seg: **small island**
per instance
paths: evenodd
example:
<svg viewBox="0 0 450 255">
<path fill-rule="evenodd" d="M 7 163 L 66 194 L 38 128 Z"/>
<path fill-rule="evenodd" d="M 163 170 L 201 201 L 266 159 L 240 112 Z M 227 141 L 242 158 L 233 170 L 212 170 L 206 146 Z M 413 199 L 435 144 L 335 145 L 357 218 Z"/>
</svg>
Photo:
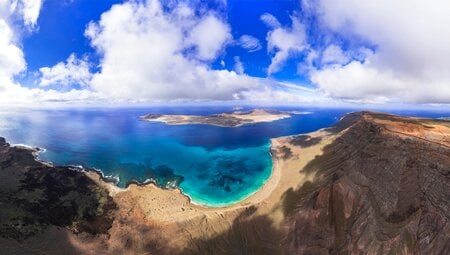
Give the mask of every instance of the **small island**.
<svg viewBox="0 0 450 255">
<path fill-rule="evenodd" d="M 265 122 L 270 122 L 291 117 L 292 114 L 300 114 L 303 112 L 289 112 L 273 110 L 254 109 L 250 111 L 236 111 L 229 113 L 223 113 L 204 116 L 198 115 L 182 115 L 160 114 L 148 114 L 140 117 L 140 120 L 162 122 L 171 125 L 198 124 L 205 124 L 226 127 L 239 127 L 244 125 Z"/>
</svg>

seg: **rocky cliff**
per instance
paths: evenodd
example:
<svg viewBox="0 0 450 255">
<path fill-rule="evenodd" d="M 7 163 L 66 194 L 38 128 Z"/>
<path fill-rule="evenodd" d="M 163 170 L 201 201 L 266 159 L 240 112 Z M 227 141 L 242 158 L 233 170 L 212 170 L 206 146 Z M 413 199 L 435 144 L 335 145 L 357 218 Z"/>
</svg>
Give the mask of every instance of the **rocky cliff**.
<svg viewBox="0 0 450 255">
<path fill-rule="evenodd" d="M 323 154 L 309 163 L 302 171 L 316 172 L 316 178 L 293 192 L 298 199 L 285 224 L 287 231 L 287 250 L 293 254 L 448 254 L 450 249 L 450 142 L 449 123 L 398 117 L 384 114 L 362 113 L 350 128 L 325 149 Z"/>
</svg>

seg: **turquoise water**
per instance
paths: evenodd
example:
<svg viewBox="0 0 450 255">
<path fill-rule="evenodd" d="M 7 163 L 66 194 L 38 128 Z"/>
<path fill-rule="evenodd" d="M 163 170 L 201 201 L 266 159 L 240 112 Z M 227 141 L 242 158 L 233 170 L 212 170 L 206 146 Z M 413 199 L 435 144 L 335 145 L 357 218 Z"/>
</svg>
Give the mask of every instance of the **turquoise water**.
<svg viewBox="0 0 450 255">
<path fill-rule="evenodd" d="M 270 138 L 308 132 L 332 125 L 349 110 L 305 109 L 285 109 L 290 110 L 312 111 L 309 115 L 295 115 L 291 118 L 268 123 L 262 123 L 234 128 L 229 128 L 206 125 L 179 125 L 173 126 L 162 123 L 140 121 L 137 117 L 149 113 L 208 114 L 231 111 L 231 107 L 205 108 L 201 107 L 177 108 L 152 108 L 34 110 L 13 111 L 6 109 L 0 110 L 0 136 L 4 137 L 11 143 L 18 143 L 45 148 L 45 152 L 40 154 L 40 158 L 62 165 L 79 165 L 99 169 L 106 175 L 116 177 L 120 180 L 117 185 L 124 187 L 131 181 L 143 182 L 151 179 L 157 182 L 160 186 L 169 187 L 179 186 L 194 202 L 211 206 L 223 206 L 240 201 L 260 188 L 271 174 L 272 162 L 269 154 Z"/>
</svg>

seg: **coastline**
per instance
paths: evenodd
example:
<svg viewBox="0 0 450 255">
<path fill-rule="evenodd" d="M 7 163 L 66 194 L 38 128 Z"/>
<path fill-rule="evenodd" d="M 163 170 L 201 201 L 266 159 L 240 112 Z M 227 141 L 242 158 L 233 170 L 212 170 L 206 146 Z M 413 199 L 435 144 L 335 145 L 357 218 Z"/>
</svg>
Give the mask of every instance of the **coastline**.
<svg viewBox="0 0 450 255">
<path fill-rule="evenodd" d="M 196 202 L 179 187 L 172 189 L 167 189 L 158 185 L 151 181 L 146 183 L 132 182 L 128 184 L 125 189 L 118 186 L 99 169 L 91 168 L 87 168 L 83 166 L 68 166 L 72 170 L 82 172 L 100 186 L 105 187 L 118 203 L 128 204 L 131 200 L 140 207 L 146 219 L 165 224 L 180 223 L 203 218 L 204 217 L 216 219 L 218 215 L 230 214 L 230 219 L 235 217 L 235 213 L 253 206 L 257 206 L 275 204 L 274 199 L 267 200 L 274 192 L 278 187 L 283 175 L 281 168 L 283 163 L 277 153 L 280 138 L 271 139 L 271 141 L 268 152 L 272 160 L 272 166 L 270 175 L 261 187 L 250 194 L 245 198 L 235 203 L 223 206 L 211 206 Z M 39 159 L 38 152 L 35 148 L 31 151 L 36 160 L 43 164 L 54 164 Z M 275 200 L 279 199 L 280 196 L 276 196 Z M 284 179 L 292 179 L 288 177 Z"/>
<path fill-rule="evenodd" d="M 302 173 L 299 170 L 317 156 L 323 152 L 323 148 L 334 140 L 337 135 L 329 132 L 323 129 L 307 134 L 316 137 L 321 137 L 321 142 L 306 148 L 301 148 L 290 143 L 291 137 L 287 136 L 271 139 L 270 151 L 272 162 L 272 170 L 270 176 L 259 189 L 252 193 L 242 200 L 232 204 L 223 206 L 209 206 L 201 203 L 197 203 L 179 187 L 172 189 L 165 189 L 156 185 L 152 182 L 144 184 L 133 183 L 116 193 L 115 185 L 111 183 L 106 185 L 112 189 L 115 199 L 122 203 L 128 203 L 131 201 L 140 208 L 145 219 L 165 225 L 174 223 L 179 224 L 186 224 L 193 221 L 195 222 L 204 219 L 215 221 L 232 221 L 241 212 L 250 208 L 258 208 L 258 213 L 270 213 L 273 217 L 274 222 L 282 222 L 284 216 L 279 204 L 287 191 L 313 179 L 315 176 Z M 292 157 L 284 159 L 280 151 L 282 146 L 287 146 L 292 149 L 293 153 Z"/>
<path fill-rule="evenodd" d="M 129 191 L 135 188 L 152 189 L 154 194 L 156 189 L 165 192 L 172 193 L 176 196 L 182 195 L 181 200 L 187 200 L 189 205 L 198 210 L 214 211 L 217 210 L 232 210 L 239 208 L 247 207 L 251 205 L 259 204 L 265 200 L 273 191 L 277 187 L 282 175 L 280 167 L 280 161 L 284 161 L 279 158 L 276 151 L 278 146 L 280 148 L 279 140 L 288 139 L 296 135 L 292 135 L 290 136 L 284 136 L 270 139 L 268 153 L 271 159 L 272 163 L 270 174 L 268 177 L 259 188 L 250 193 L 245 195 L 245 197 L 229 204 L 216 206 L 196 201 L 190 195 L 185 193 L 181 187 L 177 186 L 173 188 L 168 188 L 158 185 L 155 180 L 150 179 L 143 182 L 136 180 L 131 180 L 123 187 L 119 187 L 117 184 L 117 177 L 106 175 L 104 173 L 101 169 L 80 165 L 65 165 L 74 170 L 84 172 L 89 177 L 99 183 L 104 182 L 112 194 Z M 30 150 L 36 161 L 48 166 L 56 166 L 53 162 L 41 159 L 39 156 L 40 153 L 45 152 L 45 149 L 39 147 L 26 145 L 27 144 L 11 144 L 11 146 L 24 148 Z M 311 133 L 320 133 L 328 128 L 323 128 Z"/>
<path fill-rule="evenodd" d="M 107 175 L 100 169 L 82 165 L 57 165 L 60 166 L 69 167 L 74 170 L 86 173 L 91 179 L 100 180 L 105 183 L 106 183 L 110 190 L 114 192 L 114 193 L 127 191 L 131 186 L 145 187 L 149 186 L 166 191 L 176 191 L 176 193 L 184 196 L 192 205 L 200 208 L 215 209 L 220 209 L 234 206 L 243 203 L 261 190 L 272 177 L 274 173 L 279 170 L 274 163 L 278 161 L 272 152 L 272 139 L 271 139 L 268 146 L 268 153 L 271 158 L 272 165 L 269 175 L 258 188 L 248 194 L 246 194 L 241 198 L 225 205 L 219 205 L 217 206 L 197 201 L 188 194 L 184 192 L 182 187 L 177 186 L 170 188 L 158 185 L 154 179 L 148 179 L 143 182 L 133 179 L 126 183 L 124 188 L 117 185 L 120 179 L 116 176 L 111 175 Z M 11 144 L 12 147 L 18 147 L 30 150 L 35 160 L 43 164 L 51 167 L 55 166 L 54 162 L 42 159 L 39 154 L 44 153 L 47 149 L 36 146 L 32 146 L 24 144 Z"/>
<path fill-rule="evenodd" d="M 309 156 L 304 159 L 297 160 L 296 165 L 303 166 L 315 156 L 320 155 L 323 148 L 338 136 L 331 131 L 332 127 L 326 127 L 313 132 L 286 136 L 279 137 L 270 139 L 268 152 L 271 158 L 272 164 L 270 175 L 259 188 L 248 194 L 243 198 L 229 204 L 216 206 L 196 201 L 190 195 L 185 193 L 181 187 L 168 188 L 158 185 L 155 181 L 151 179 L 141 182 L 134 180 L 128 182 L 124 188 L 117 186 L 115 178 L 110 176 L 106 176 L 101 169 L 82 166 L 68 166 L 86 173 L 91 178 L 104 182 L 110 191 L 114 194 L 125 192 L 133 192 L 137 190 L 150 190 L 154 196 L 164 193 L 173 195 L 184 207 L 198 211 L 228 211 L 260 204 L 265 201 L 278 189 L 280 189 L 279 193 L 286 191 L 289 187 L 294 187 L 303 179 L 312 179 L 314 176 L 298 176 L 294 175 L 285 169 L 282 172 L 281 168 L 291 168 L 285 164 L 293 159 L 283 159 L 280 155 L 279 148 L 288 146 L 291 149 L 294 155 L 305 154 Z M 298 136 L 302 136 L 317 137 L 321 140 L 318 144 L 302 148 L 290 145 L 290 140 Z M 39 159 L 39 153 L 45 151 L 38 147 L 34 147 L 22 144 L 15 144 L 11 146 L 22 147 L 31 150 L 37 161 L 48 165 L 53 166 L 53 163 Z M 282 197 L 278 194 L 277 199 L 271 199 L 273 204 Z M 341 122 L 346 116 L 350 116 L 354 113 L 350 113 L 340 118 Z M 283 178 L 284 184 L 281 190 L 279 184 Z M 292 178 L 293 182 L 288 180 Z"/>
<path fill-rule="evenodd" d="M 220 207 L 211 207 L 196 203 L 180 189 L 165 189 L 156 185 L 151 181 L 140 183 L 130 183 L 124 190 L 111 183 L 103 181 L 101 171 L 87 171 L 81 167 L 60 167 L 44 168 L 30 157 L 33 150 L 4 150 L 5 155 L 16 153 L 26 156 L 22 162 L 32 167 L 37 173 L 50 174 L 57 180 L 49 184 L 41 182 L 39 187 L 50 188 L 56 197 L 66 199 L 58 189 L 71 184 L 74 177 L 84 178 L 84 183 L 89 183 L 90 191 L 85 193 L 80 185 L 83 194 L 103 194 L 101 199 L 79 200 L 77 208 L 84 208 L 86 201 L 92 201 L 94 212 L 97 200 L 108 214 L 101 214 L 93 224 L 101 223 L 103 234 L 78 233 L 71 221 L 62 228 L 55 224 L 42 227 L 44 232 L 26 240 L 28 247 L 39 248 L 41 243 L 56 239 L 77 250 L 76 254 L 106 253 L 159 254 L 202 254 L 205 250 L 217 254 L 229 254 L 241 250 L 251 254 L 263 254 L 268 251 L 272 254 L 296 254 L 300 249 L 313 252 L 317 250 L 316 236 L 325 237 L 321 250 L 325 252 L 343 245 L 326 241 L 341 237 L 349 240 L 374 231 L 364 231 L 366 222 L 355 222 L 356 219 L 382 220 L 383 225 L 376 226 L 380 231 L 395 234 L 399 226 L 413 235 L 415 230 L 410 230 L 409 220 L 390 225 L 391 218 L 384 218 L 384 211 L 380 211 L 380 206 L 363 198 L 374 196 L 386 206 L 399 199 L 413 205 L 417 202 L 415 194 L 437 178 L 443 183 L 448 183 L 444 174 L 449 161 L 448 150 L 450 124 L 424 119 L 420 120 L 369 113 L 347 115 L 335 126 L 311 132 L 271 139 L 269 152 L 272 160 L 272 172 L 263 186 L 238 203 Z M 422 168 L 428 169 L 420 186 L 410 182 L 397 183 L 403 189 L 413 188 L 412 192 L 399 194 L 393 192 L 381 193 L 365 188 L 383 185 L 387 191 L 403 172 L 411 169 L 423 173 Z M 406 146 L 408 151 L 414 153 L 420 148 L 427 148 L 426 155 L 420 155 L 421 165 L 404 158 L 399 169 L 395 163 L 377 169 L 378 173 L 373 173 L 373 166 L 387 157 L 394 160 L 404 156 L 397 149 L 399 145 Z M 375 251 L 395 242 L 392 247 L 403 247 L 404 240 L 410 240 L 410 234 L 385 240 L 379 240 L 372 234 L 361 240 L 360 245 L 376 240 L 370 247 Z M 445 204 L 446 196 L 442 197 L 440 188 L 436 187 L 422 201 L 432 197 Z M 415 213 L 406 215 L 416 224 L 428 218 L 427 214 L 418 218 Z M 440 236 L 441 243 L 445 245 L 449 231 L 448 227 Z M 9 164 L 9 156 L 4 163 L 10 171 L 22 167 Z M 33 188 L 27 194 L 29 200 L 34 201 L 36 194 Z M 52 243 L 53 254 L 59 254 L 61 247 Z M 12 239 L 2 239 L 6 244 L 18 248 Z M 333 231 L 343 226 L 348 226 L 350 230 L 343 232 Z M 427 205 L 431 211 L 439 210 L 441 206 Z M 302 242 L 293 244 L 287 240 L 294 237 Z M 367 159 L 374 150 L 381 155 Z M 433 225 L 426 224 L 426 228 L 434 232 Z M 397 215 L 404 212 L 401 208 L 394 211 Z M 374 138 L 379 138 L 381 144 L 372 142 Z M 355 158 L 347 157 L 354 152 L 358 153 Z M 381 177 L 371 183 L 373 175 Z M 33 179 L 27 179 L 27 185 L 33 184 Z M 430 222 L 440 219 L 438 214 Z M 361 167 L 353 167 L 356 161 Z M 345 168 L 349 175 L 341 173 Z M 430 157 L 436 161 L 427 161 Z"/>
</svg>

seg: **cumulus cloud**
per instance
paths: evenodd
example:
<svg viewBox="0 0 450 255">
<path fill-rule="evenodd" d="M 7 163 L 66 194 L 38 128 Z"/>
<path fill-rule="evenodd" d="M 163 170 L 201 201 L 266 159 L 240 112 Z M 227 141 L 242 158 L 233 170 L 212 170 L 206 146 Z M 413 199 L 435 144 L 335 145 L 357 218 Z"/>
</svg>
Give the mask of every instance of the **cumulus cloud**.
<svg viewBox="0 0 450 255">
<path fill-rule="evenodd" d="M 321 64 L 324 65 L 329 65 L 334 64 L 343 65 L 349 62 L 349 58 L 343 51 L 340 46 L 334 44 L 330 44 L 323 52 L 322 55 Z"/>
<path fill-rule="evenodd" d="M 230 27 L 225 23 L 215 16 L 210 14 L 205 17 L 201 18 L 195 26 L 193 26 L 189 32 L 189 37 L 187 38 L 187 42 L 195 46 L 197 51 L 197 58 L 204 60 L 210 60 L 214 59 L 217 55 L 223 48 L 223 47 L 227 42 L 231 41 L 232 37 L 230 33 Z"/>
<path fill-rule="evenodd" d="M 179 4 L 171 8 L 163 8 L 161 2 L 154 0 L 144 2 L 137 2 L 133 1 L 114 6 L 107 12 L 102 15 L 100 21 L 96 23 L 91 23 L 86 31 L 86 35 L 91 39 L 92 46 L 101 54 L 100 72 L 94 74 L 90 85 L 92 89 L 112 99 L 163 101 L 168 100 L 237 100 L 244 99 L 244 94 L 249 97 L 253 91 L 270 90 L 272 85 L 268 82 L 245 75 L 239 58 L 236 62 L 236 71 L 220 70 L 214 70 L 203 60 L 212 60 L 223 50 L 226 44 L 231 38 L 229 25 L 213 12 L 207 12 L 200 15 L 195 15 L 196 11 L 186 4 Z"/>
<path fill-rule="evenodd" d="M 30 29 L 34 28 L 37 22 L 42 5 L 43 0 L 0 0 L 0 15 L 1 19 L 8 20 L 12 18 L 18 19 L 22 21 L 25 26 Z"/>
<path fill-rule="evenodd" d="M 15 85 L 12 78 L 26 69 L 26 63 L 24 59 L 24 55 L 21 49 L 18 45 L 17 36 L 10 23 L 13 16 L 17 15 L 21 18 L 25 19 L 20 12 L 16 2 L 4 1 L 0 1 L 0 78 L 0 99 L 2 99 L 6 102 L 11 100 L 11 95 L 10 91 L 15 90 L 18 86 Z"/>
<path fill-rule="evenodd" d="M 89 63 L 85 60 L 79 59 L 72 53 L 68 58 L 65 63 L 61 62 L 52 67 L 43 67 L 39 69 L 41 76 L 39 83 L 39 85 L 43 86 L 54 85 L 61 85 L 65 86 L 72 85 L 79 85 L 84 87 L 88 85 L 92 76 L 89 69 Z"/>
<path fill-rule="evenodd" d="M 21 1 L 16 1 L 17 4 L 20 12 L 22 13 L 23 21 L 24 19 L 24 24 L 30 28 L 33 28 L 36 24 L 42 5 L 43 0 L 19 0 Z"/>
<path fill-rule="evenodd" d="M 15 104 L 23 106 L 29 106 L 34 104 L 38 104 L 42 105 L 48 102 L 88 102 L 93 100 L 97 101 L 101 99 L 99 95 L 87 90 L 70 90 L 64 93 L 54 90 L 45 90 L 41 89 L 24 87 L 14 81 L 14 77 L 26 71 L 26 63 L 24 58 L 24 54 L 20 46 L 19 35 L 20 31 L 15 31 L 11 24 L 13 20 L 21 20 L 25 29 L 30 29 L 35 28 L 42 2 L 33 0 L 25 1 L 0 1 L 0 94 L 0 105 L 11 105 Z"/>
<path fill-rule="evenodd" d="M 42 105 L 51 104 L 139 102 L 195 101 L 240 100 L 252 102 L 279 102 L 289 100 L 300 104 L 306 98 L 318 96 L 298 88 L 288 87 L 271 80 L 251 77 L 244 74 L 244 67 L 239 57 L 235 57 L 234 71 L 211 69 L 212 62 L 225 52 L 226 46 L 233 41 L 230 27 L 223 17 L 217 12 L 202 8 L 198 10 L 187 2 L 171 2 L 166 6 L 162 6 L 162 2 L 156 0 L 140 1 L 130 1 L 115 5 L 108 11 L 103 13 L 100 20 L 89 24 L 85 33 L 100 56 L 99 71 L 95 73 L 90 72 L 91 66 L 86 59 L 79 59 L 74 55 L 52 67 L 43 67 L 39 69 L 38 88 L 25 87 L 15 81 L 16 76 L 27 71 L 20 40 L 20 31 L 15 31 L 10 24 L 10 19 L 19 20 L 23 23 L 22 29 L 33 30 L 37 25 L 37 21 L 42 2 L 28 1 L 0 1 L 0 89 L 0 105 L 28 105 L 37 104 Z M 260 50 L 261 45 L 256 38 L 246 35 L 238 39 L 241 46 L 250 51 Z"/>
<path fill-rule="evenodd" d="M 10 1 L 2 0 L 0 4 L 0 76 L 4 79 L 11 80 L 13 76 L 25 70 L 26 66 L 22 49 L 19 47 L 20 43 L 17 34 L 13 29 L 11 24 L 13 19 L 22 19 L 26 25 L 33 26 L 37 19 L 37 15 L 35 12 L 39 13 L 41 2 L 33 0 L 29 3 L 25 1 Z"/>
<path fill-rule="evenodd" d="M 314 5 L 314 10 L 322 25 L 345 38 L 366 41 L 375 46 L 374 54 L 367 54 L 362 60 L 342 61 L 339 66 L 330 66 L 311 72 L 311 79 L 325 92 L 332 97 L 359 100 L 372 100 L 377 97 L 381 101 L 394 101 L 420 103 L 450 103 L 450 73 L 448 69 L 450 64 L 450 33 L 446 32 L 450 24 L 450 5 L 448 1 L 438 0 L 432 3 L 418 0 L 410 1 L 404 0 L 392 2 L 387 0 L 364 2 L 353 0 L 321 0 L 316 2 L 308 1 L 310 5 Z"/>
<path fill-rule="evenodd" d="M 224 70 L 211 70 L 207 65 L 197 60 L 212 59 L 230 36 L 228 26 L 210 13 L 199 17 L 194 15 L 194 11 L 188 5 L 178 6 L 171 10 L 164 10 L 160 2 L 151 0 L 146 2 L 127 2 L 123 4 L 113 6 L 108 12 L 104 13 L 98 23 L 91 23 L 85 33 L 91 40 L 93 45 L 102 55 L 99 73 L 94 74 L 91 84 L 93 89 L 113 98 L 161 100 L 176 99 L 232 99 L 235 93 L 256 86 L 250 78 Z M 202 37 L 207 36 L 214 38 L 217 34 L 219 39 L 212 39 L 202 43 Z M 192 44 L 197 48 L 191 53 Z M 183 15 L 179 15 L 181 7 Z"/>
<path fill-rule="evenodd" d="M 248 35 L 242 35 L 239 39 L 238 43 L 241 47 L 245 49 L 249 52 L 254 52 L 260 50 L 262 47 L 260 41 L 255 37 Z"/>
<path fill-rule="evenodd" d="M 267 35 L 268 48 L 268 52 L 273 54 L 270 65 L 268 68 L 268 75 L 272 74 L 280 70 L 285 61 L 292 55 L 304 51 L 308 47 L 306 39 L 305 28 L 303 24 L 296 18 L 292 17 L 292 27 L 282 27 L 276 18 L 272 15 L 266 13 L 261 16 L 261 19 L 268 25 L 272 28 Z"/>
<path fill-rule="evenodd" d="M 0 19 L 0 34 L 2 35 L 0 38 L 0 77 L 8 78 L 9 80 L 12 76 L 17 74 L 24 70 L 26 66 L 22 50 L 17 46 L 14 40 L 14 35 L 13 31 L 5 19 Z"/>
</svg>

